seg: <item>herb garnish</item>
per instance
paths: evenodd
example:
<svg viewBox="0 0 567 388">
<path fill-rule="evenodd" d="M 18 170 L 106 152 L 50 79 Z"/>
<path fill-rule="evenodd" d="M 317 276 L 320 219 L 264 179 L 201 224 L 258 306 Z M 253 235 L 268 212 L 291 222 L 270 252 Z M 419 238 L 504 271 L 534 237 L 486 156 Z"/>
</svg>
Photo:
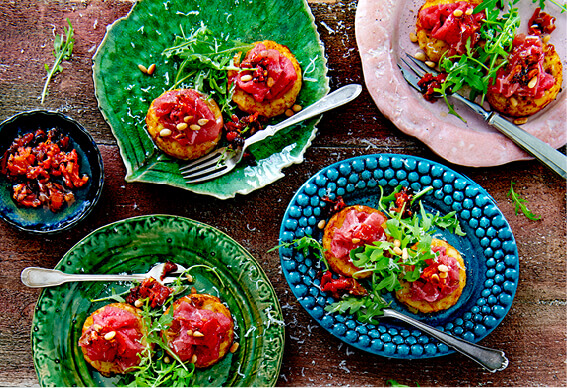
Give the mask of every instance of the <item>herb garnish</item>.
<svg viewBox="0 0 567 388">
<path fill-rule="evenodd" d="M 66 60 L 71 57 L 74 43 L 74 31 L 69 18 L 66 18 L 69 28 L 63 27 L 64 31 L 64 34 L 60 35 L 55 34 L 54 39 L 54 47 L 53 54 L 56 60 L 50 70 L 49 64 L 45 64 L 45 69 L 47 72 L 47 77 L 41 96 L 41 103 L 42 105 L 47 94 L 48 83 L 49 84 L 53 76 L 57 73 L 63 71 L 61 64 L 62 60 Z"/>
<path fill-rule="evenodd" d="M 530 211 L 526 206 L 527 200 L 518 196 L 518 194 L 514 191 L 513 187 L 515 183 L 511 182 L 510 190 L 506 196 L 511 198 L 515 205 L 515 215 L 518 215 L 520 209 L 524 215 L 529 219 L 533 221 L 541 220 L 541 216 L 535 214 Z"/>
<path fill-rule="evenodd" d="M 234 64 L 233 58 L 235 53 L 249 51 L 254 45 L 229 40 L 227 36 L 221 40 L 215 35 L 201 22 L 201 26 L 188 35 L 180 25 L 181 34 L 175 37 L 174 45 L 165 49 L 162 53 L 167 59 L 176 58 L 182 61 L 178 65 L 173 85 L 170 89 L 174 89 L 184 84 L 214 99 L 223 113 L 230 117 L 235 108 L 231 98 L 235 87 L 229 88 L 227 71 L 231 70 L 240 71 Z"/>
<path fill-rule="evenodd" d="M 519 10 L 513 6 L 520 0 L 509 0 L 509 12 L 501 16 L 501 10 L 496 3 L 503 3 L 503 0 L 485 0 L 474 9 L 474 13 L 485 11 L 486 18 L 481 25 L 480 32 L 481 39 L 485 44 L 470 48 L 470 37 L 466 44 L 466 54 L 447 57 L 443 56 L 439 64 L 440 69 L 447 73 L 447 77 L 441 88 L 435 90 L 442 95 L 449 108 L 449 113 L 459 116 L 448 101 L 448 95 L 457 92 L 465 86 L 470 87 L 470 99 L 474 100 L 479 95 L 482 104 L 489 86 L 499 69 L 508 63 L 508 56 L 512 49 L 512 42 L 520 25 Z"/>
<path fill-rule="evenodd" d="M 426 260 L 434 258 L 436 254 L 432 252 L 431 247 L 433 236 L 437 228 L 445 229 L 459 236 L 465 235 L 461 228 L 454 211 L 442 216 L 438 213 L 432 214 L 427 212 L 420 198 L 433 189 L 429 187 L 415 194 L 410 203 L 405 203 L 400 210 L 395 207 L 395 195 L 403 189 L 399 184 L 390 195 L 385 196 L 382 187 L 379 203 L 379 208 L 388 218 L 385 223 L 385 232 L 388 237 L 386 241 L 380 241 L 365 245 L 351 251 L 350 256 L 355 266 L 361 269 L 357 274 L 372 271 L 372 275 L 366 287 L 370 294 L 361 297 L 348 295 L 343 296 L 340 300 L 325 307 L 328 312 L 338 312 L 342 314 L 355 314 L 360 322 L 377 324 L 375 317 L 383 315 L 383 309 L 389 306 L 383 295 L 401 288 L 400 277 L 411 282 L 419 279 L 422 269 L 428 266 Z M 319 242 L 310 236 L 306 236 L 288 243 L 283 243 L 271 250 L 283 247 L 293 247 L 306 256 L 311 252 L 316 257 L 322 260 L 326 271 L 329 267 L 324 258 L 324 249 Z M 413 207 L 414 201 L 418 203 L 419 211 L 408 217 L 402 218 L 406 213 L 405 206 Z M 414 266 L 413 270 L 407 270 L 410 266 Z M 403 252 L 402 256 L 398 255 L 399 250 Z"/>
</svg>

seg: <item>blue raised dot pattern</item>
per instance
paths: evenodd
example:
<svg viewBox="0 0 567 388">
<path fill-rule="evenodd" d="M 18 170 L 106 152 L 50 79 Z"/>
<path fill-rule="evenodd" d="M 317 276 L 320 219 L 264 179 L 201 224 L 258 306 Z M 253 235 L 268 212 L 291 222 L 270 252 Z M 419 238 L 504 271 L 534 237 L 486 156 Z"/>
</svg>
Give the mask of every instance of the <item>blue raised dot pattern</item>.
<svg viewBox="0 0 567 388">
<path fill-rule="evenodd" d="M 281 225 L 280 242 L 290 242 L 308 234 L 320 239 L 322 233 L 317 225 L 326 214 L 324 197 L 334 200 L 341 195 L 347 204 L 356 204 L 359 198 L 371 199 L 379 195 L 378 184 L 387 191 L 400 184 L 409 186 L 416 192 L 430 185 L 434 188 L 430 196 L 443 214 L 454 210 L 468 236 L 471 252 L 462 252 L 465 260 L 476 260 L 479 269 L 473 284 L 469 283 L 470 277 L 460 299 L 465 299 L 457 312 L 443 312 L 432 316 L 433 326 L 469 341 L 476 342 L 488 335 L 502 320 L 509 310 L 516 291 L 518 279 L 518 258 L 516 245 L 511 229 L 492 198 L 484 189 L 469 179 L 443 165 L 421 158 L 403 155 L 381 154 L 348 159 L 325 168 L 314 176 L 299 189 L 290 203 Z M 343 341 L 357 348 L 379 355 L 398 358 L 427 358 L 453 353 L 448 347 L 418 330 L 395 320 L 385 319 L 374 325 L 361 323 L 353 317 L 325 311 L 325 307 L 334 302 L 334 298 L 321 291 L 319 278 L 322 268 L 319 260 L 305 257 L 292 248 L 280 248 L 280 254 L 282 269 L 292 291 L 306 310 L 329 332 Z M 426 321 L 431 317 L 417 314 L 416 318 Z"/>
</svg>

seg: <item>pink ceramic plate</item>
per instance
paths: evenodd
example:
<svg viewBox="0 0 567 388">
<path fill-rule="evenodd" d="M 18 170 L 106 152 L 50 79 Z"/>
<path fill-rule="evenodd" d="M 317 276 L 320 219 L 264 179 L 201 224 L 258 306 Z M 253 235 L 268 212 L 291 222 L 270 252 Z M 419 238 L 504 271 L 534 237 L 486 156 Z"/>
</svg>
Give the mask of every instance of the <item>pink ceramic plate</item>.
<svg viewBox="0 0 567 388">
<path fill-rule="evenodd" d="M 456 105 L 456 110 L 466 120 L 466 124 L 453 115 L 447 115 L 448 109 L 442 100 L 433 104 L 425 101 L 421 95 L 407 84 L 397 67 L 398 58 L 405 53 L 413 54 L 419 50 L 418 45 L 409 41 L 409 33 L 415 31 L 415 23 L 417 12 L 425 0 L 359 0 L 355 19 L 356 37 L 361 57 L 366 85 L 376 104 L 383 114 L 405 133 L 418 138 L 439 155 L 452 163 L 469 166 L 480 167 L 499 165 L 518 160 L 530 159 L 530 156 L 463 106 Z M 542 111 L 532 117 L 521 127 L 556 148 L 560 147 L 567 143 L 567 101 L 564 75 L 563 90 L 556 100 Z M 556 17 L 556 30 L 552 33 L 550 43 L 554 45 L 562 60 L 563 68 L 567 70 L 567 13 L 561 14 L 556 6 L 548 2 L 545 11 Z M 527 33 L 527 21 L 537 6 L 530 1 L 525 0 L 519 5 L 522 22 L 519 32 Z"/>
</svg>

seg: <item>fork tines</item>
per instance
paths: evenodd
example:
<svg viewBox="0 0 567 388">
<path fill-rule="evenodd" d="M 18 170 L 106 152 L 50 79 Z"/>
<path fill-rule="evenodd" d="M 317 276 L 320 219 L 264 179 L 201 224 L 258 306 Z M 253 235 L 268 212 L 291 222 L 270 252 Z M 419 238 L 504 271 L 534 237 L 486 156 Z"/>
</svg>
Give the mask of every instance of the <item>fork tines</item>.
<svg viewBox="0 0 567 388">
<path fill-rule="evenodd" d="M 180 172 L 190 174 L 200 171 L 211 166 L 216 166 L 222 157 L 222 153 L 217 152 L 213 152 L 190 163 L 184 166 L 179 168 Z"/>
<path fill-rule="evenodd" d="M 426 73 L 430 73 L 434 75 L 438 75 L 439 73 L 434 69 L 429 67 L 423 62 L 417 59 L 411 55 L 406 53 L 406 56 L 412 61 L 410 62 L 406 61 L 403 57 L 400 57 L 401 61 L 405 63 L 409 68 L 421 77 Z"/>
</svg>

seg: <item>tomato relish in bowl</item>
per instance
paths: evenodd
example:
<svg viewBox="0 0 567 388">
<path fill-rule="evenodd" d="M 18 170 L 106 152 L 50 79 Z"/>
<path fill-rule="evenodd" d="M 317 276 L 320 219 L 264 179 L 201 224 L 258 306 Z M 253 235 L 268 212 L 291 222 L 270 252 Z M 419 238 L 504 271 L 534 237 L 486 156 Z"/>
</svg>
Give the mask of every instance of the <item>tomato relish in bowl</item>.
<svg viewBox="0 0 567 388">
<path fill-rule="evenodd" d="M 96 204 L 101 193 L 104 178 L 102 158 L 96 144 L 88 132 L 78 123 L 69 117 L 57 112 L 41 111 L 31 111 L 18 114 L 0 123 L 0 217 L 18 229 L 33 233 L 48 234 L 68 229 L 86 217 Z"/>
</svg>

